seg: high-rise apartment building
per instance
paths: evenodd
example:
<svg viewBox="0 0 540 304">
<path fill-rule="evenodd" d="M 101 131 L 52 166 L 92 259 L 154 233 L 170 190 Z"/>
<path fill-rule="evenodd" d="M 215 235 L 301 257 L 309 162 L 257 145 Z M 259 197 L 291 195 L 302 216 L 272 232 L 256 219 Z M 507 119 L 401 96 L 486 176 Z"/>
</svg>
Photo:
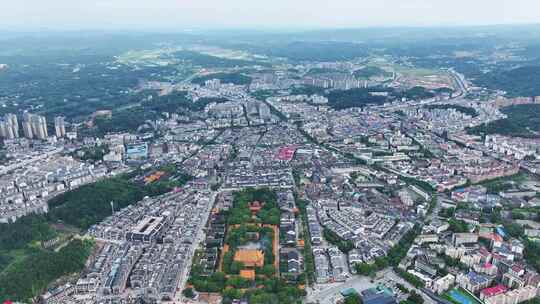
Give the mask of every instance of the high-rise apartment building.
<svg viewBox="0 0 540 304">
<path fill-rule="evenodd" d="M 5 139 L 13 139 L 14 137 L 14 135 L 10 126 L 7 121 L 3 120 L 0 120 L 0 137 L 4 138 Z"/>
<path fill-rule="evenodd" d="M 24 136 L 29 139 L 33 139 L 34 135 L 32 131 L 31 123 L 30 118 L 31 120 L 31 114 L 27 113 L 24 113 L 23 116 L 23 120 L 22 124 Z"/>
<path fill-rule="evenodd" d="M 59 116 L 54 119 L 55 126 L 55 134 L 57 138 L 60 138 L 65 137 L 66 134 L 64 117 L 60 116 Z"/>
<path fill-rule="evenodd" d="M 19 126 L 17 116 L 14 114 L 13 114 L 10 113 L 5 115 L 5 121 L 7 121 L 11 128 L 14 135 L 14 138 L 18 138 L 19 136 Z"/>
<path fill-rule="evenodd" d="M 36 114 L 25 113 L 23 116 L 23 129 L 25 136 L 30 139 L 35 138 L 44 140 L 48 138 L 48 134 L 45 116 L 36 115 Z"/>
<path fill-rule="evenodd" d="M 43 139 L 41 140 L 47 139 L 48 135 L 47 126 L 45 117 L 36 115 L 36 117 L 33 122 L 33 128 L 35 128 L 37 136 L 35 136 L 39 139 Z"/>
<path fill-rule="evenodd" d="M 6 114 L 3 119 L 0 120 L 0 137 L 7 139 L 11 139 L 18 138 L 19 136 L 19 129 L 17 117 L 15 114 Z"/>
</svg>

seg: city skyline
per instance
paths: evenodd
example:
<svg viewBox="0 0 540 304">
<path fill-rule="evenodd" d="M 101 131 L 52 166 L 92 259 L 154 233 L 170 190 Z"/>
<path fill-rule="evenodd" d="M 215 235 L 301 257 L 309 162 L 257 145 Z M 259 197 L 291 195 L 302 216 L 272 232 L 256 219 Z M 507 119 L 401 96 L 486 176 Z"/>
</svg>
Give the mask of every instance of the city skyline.
<svg viewBox="0 0 540 304">
<path fill-rule="evenodd" d="M 87 304 L 212 304 L 540 304 L 540 24 L 516 25 L 535 21 L 539 5 L 529 0 L 504 1 L 381 0 L 367 3 L 337 0 L 330 5 L 318 0 L 258 2 L 193 0 L 143 2 L 122 0 L 66 1 L 23 0 L 4 5 L 0 18 L 0 303 Z M 513 25 L 478 25 L 488 23 L 509 23 Z"/>
</svg>

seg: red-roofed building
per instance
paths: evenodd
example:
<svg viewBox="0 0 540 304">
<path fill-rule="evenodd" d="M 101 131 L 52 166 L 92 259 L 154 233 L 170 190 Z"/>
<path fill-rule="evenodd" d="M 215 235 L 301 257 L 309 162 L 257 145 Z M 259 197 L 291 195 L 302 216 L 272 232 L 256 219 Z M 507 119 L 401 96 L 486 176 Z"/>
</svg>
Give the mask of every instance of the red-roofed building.
<svg viewBox="0 0 540 304">
<path fill-rule="evenodd" d="M 491 242 L 491 247 L 498 247 L 502 246 L 502 245 L 504 241 L 503 237 L 498 234 L 494 233 L 491 233 L 487 239 L 489 239 Z"/>
<path fill-rule="evenodd" d="M 486 288 L 480 291 L 480 299 L 482 300 L 501 294 L 505 293 L 508 289 L 503 285 L 500 284 L 493 287 Z"/>
<path fill-rule="evenodd" d="M 488 262 L 486 262 L 479 265 L 474 265 L 474 270 L 480 273 L 482 273 L 488 275 L 495 275 L 497 272 L 497 267 L 492 264 Z"/>
<path fill-rule="evenodd" d="M 296 146 L 287 146 L 280 148 L 278 151 L 277 159 L 281 161 L 291 161 L 293 158 L 297 148 Z"/>
</svg>

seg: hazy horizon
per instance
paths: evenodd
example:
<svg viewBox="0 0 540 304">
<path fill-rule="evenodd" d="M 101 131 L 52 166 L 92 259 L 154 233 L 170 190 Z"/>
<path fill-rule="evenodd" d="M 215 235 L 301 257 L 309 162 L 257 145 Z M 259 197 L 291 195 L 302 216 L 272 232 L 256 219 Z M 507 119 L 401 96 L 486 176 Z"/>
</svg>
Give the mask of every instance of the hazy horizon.
<svg viewBox="0 0 540 304">
<path fill-rule="evenodd" d="M 101 0 L 80 2 L 71 0 L 22 0 L 15 2 L 5 3 L 0 13 L 0 30 L 20 31 L 48 29 L 55 30 L 178 30 L 201 29 L 250 29 L 257 30 L 272 29 L 285 30 L 370 27 L 433 27 L 524 24 L 540 23 L 540 2 L 535 0 L 456 0 L 451 2 L 444 0 L 410 0 L 405 3 L 401 0 L 358 1 L 350 0 L 336 0 L 330 4 L 321 0 L 298 0 L 294 1 L 278 0 L 262 3 L 245 0 L 230 0 L 223 2 L 212 0 L 182 1 L 158 0 L 134 3 L 129 0 Z"/>
</svg>

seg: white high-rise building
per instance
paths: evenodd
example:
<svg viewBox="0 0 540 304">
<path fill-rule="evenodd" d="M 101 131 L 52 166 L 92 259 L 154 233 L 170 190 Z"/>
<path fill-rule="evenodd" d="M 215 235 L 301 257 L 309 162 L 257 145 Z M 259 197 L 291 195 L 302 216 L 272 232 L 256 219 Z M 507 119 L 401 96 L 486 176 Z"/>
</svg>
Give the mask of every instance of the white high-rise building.
<svg viewBox="0 0 540 304">
<path fill-rule="evenodd" d="M 44 116 L 34 114 L 26 113 L 23 116 L 23 130 L 27 138 L 31 139 L 35 137 L 42 140 L 47 139 L 48 135 L 46 120 Z"/>
<path fill-rule="evenodd" d="M 4 120 L 0 120 L 0 137 L 4 138 L 5 139 L 13 139 L 14 137 L 14 133 L 13 135 L 12 130 L 8 122 Z"/>
<path fill-rule="evenodd" d="M 48 135 L 47 125 L 46 124 L 46 120 L 44 116 L 39 116 L 39 123 L 40 133 L 40 137 L 37 138 L 43 139 L 47 139 Z"/>
<path fill-rule="evenodd" d="M 55 126 L 55 133 L 57 138 L 60 138 L 65 137 L 66 134 L 64 117 L 60 116 L 59 116 L 54 119 Z"/>
<path fill-rule="evenodd" d="M 7 139 L 11 139 L 18 138 L 19 136 L 19 128 L 18 123 L 17 116 L 13 114 L 6 114 L 2 120 L 0 120 L 0 137 Z"/>
<path fill-rule="evenodd" d="M 9 124 L 11 128 L 15 138 L 18 138 L 19 136 L 19 126 L 17 116 L 14 114 L 13 114 L 10 113 L 5 115 L 5 119 Z"/>
<path fill-rule="evenodd" d="M 33 139 L 34 135 L 32 129 L 30 118 L 30 115 L 32 114 L 26 113 L 23 116 L 23 120 L 22 124 L 24 135 L 25 137 L 29 139 Z"/>
</svg>

